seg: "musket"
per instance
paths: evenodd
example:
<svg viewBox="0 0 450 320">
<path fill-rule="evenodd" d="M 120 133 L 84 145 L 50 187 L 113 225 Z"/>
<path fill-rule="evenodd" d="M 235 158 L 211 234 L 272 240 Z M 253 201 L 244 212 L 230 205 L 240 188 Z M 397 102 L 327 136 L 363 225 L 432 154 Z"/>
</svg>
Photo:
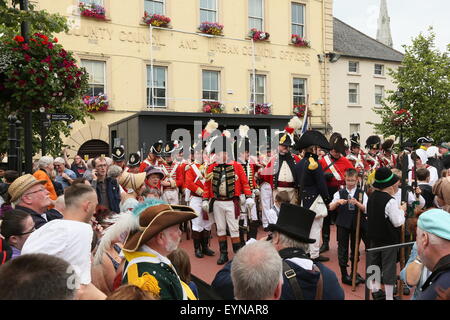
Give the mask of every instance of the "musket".
<svg viewBox="0 0 450 320">
<path fill-rule="evenodd" d="M 357 211 L 356 231 L 355 242 L 354 259 L 353 263 L 352 278 L 352 291 L 356 291 L 356 284 L 358 261 L 359 257 L 360 235 L 361 215 L 361 211 L 359 207 L 358 206 Z M 361 204 L 362 202 L 364 192 L 362 190 L 359 195 L 358 200 Z"/>
</svg>

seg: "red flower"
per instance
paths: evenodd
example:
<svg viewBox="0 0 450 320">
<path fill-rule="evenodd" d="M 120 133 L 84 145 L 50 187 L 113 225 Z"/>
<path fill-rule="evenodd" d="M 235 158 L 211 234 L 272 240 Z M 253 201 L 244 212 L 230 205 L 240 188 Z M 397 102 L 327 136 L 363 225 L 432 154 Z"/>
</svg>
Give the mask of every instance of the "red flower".
<svg viewBox="0 0 450 320">
<path fill-rule="evenodd" d="M 18 81 L 18 83 L 20 87 L 24 87 L 25 86 L 27 82 L 26 81 L 21 79 L 21 80 Z"/>
<path fill-rule="evenodd" d="M 22 46 L 22 49 L 25 50 L 29 50 L 30 48 L 28 44 L 26 43 L 25 42 Z"/>
<path fill-rule="evenodd" d="M 25 41 L 24 37 L 20 36 L 16 36 L 14 39 L 15 41 L 20 43 Z"/>
<path fill-rule="evenodd" d="M 54 43 L 58 43 L 58 39 L 55 37 L 53 40 Z"/>
<path fill-rule="evenodd" d="M 63 49 L 61 49 L 60 53 L 59 51 L 59 56 L 65 58 L 67 56 L 67 52 Z"/>
<path fill-rule="evenodd" d="M 30 62 L 31 60 L 31 55 L 30 57 L 27 53 L 26 55 L 25 53 L 24 58 L 27 62 Z"/>
</svg>

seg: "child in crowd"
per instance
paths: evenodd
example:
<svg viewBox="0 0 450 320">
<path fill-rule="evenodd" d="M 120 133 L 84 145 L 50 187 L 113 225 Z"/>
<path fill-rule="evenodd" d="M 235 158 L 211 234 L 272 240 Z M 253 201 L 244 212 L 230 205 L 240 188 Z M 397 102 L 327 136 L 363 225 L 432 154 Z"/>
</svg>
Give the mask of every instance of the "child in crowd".
<svg viewBox="0 0 450 320">
<path fill-rule="evenodd" d="M 190 259 L 186 251 L 182 248 L 178 248 L 167 256 L 172 263 L 175 268 L 180 279 L 188 285 L 196 297 L 199 298 L 198 289 L 195 283 L 191 279 L 191 266 Z"/>
<path fill-rule="evenodd" d="M 275 196 L 274 207 L 269 210 L 267 218 L 268 218 L 268 223 L 271 224 L 276 224 L 278 217 L 280 209 L 282 203 L 290 203 L 290 201 L 289 194 L 285 191 L 281 191 Z"/>
</svg>

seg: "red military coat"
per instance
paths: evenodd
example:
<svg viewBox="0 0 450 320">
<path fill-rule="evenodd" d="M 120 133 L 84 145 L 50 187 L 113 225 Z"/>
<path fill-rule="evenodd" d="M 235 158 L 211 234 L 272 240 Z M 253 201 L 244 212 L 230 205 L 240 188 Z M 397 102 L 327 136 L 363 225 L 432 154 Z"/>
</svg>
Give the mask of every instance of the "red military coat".
<svg viewBox="0 0 450 320">
<path fill-rule="evenodd" d="M 184 174 L 184 170 L 179 163 L 175 162 L 173 162 L 169 165 L 166 161 L 162 161 L 160 166 L 165 176 L 165 177 L 163 181 L 168 181 L 172 178 L 172 185 L 169 187 L 163 187 L 166 188 L 172 188 L 181 187 L 183 186 Z"/>
<path fill-rule="evenodd" d="M 145 169 L 149 166 L 159 167 L 162 166 L 161 160 L 157 158 L 156 160 L 152 162 L 147 158 L 145 160 L 141 162 L 139 169 L 139 172 L 145 172 Z"/>
<path fill-rule="evenodd" d="M 355 169 L 351 162 L 345 157 L 341 156 L 337 161 L 333 162 L 334 160 L 330 155 L 326 155 L 321 159 L 319 161 L 323 169 L 325 174 L 332 173 L 333 175 L 332 179 L 327 181 L 327 187 L 339 188 L 340 186 L 345 184 L 345 171 L 349 169 Z M 330 163 L 333 163 L 332 167 L 328 165 Z M 328 164 L 327 159 L 330 159 Z"/>
<path fill-rule="evenodd" d="M 185 182 L 184 187 L 191 191 L 191 193 L 196 195 L 202 197 L 205 189 L 205 185 L 206 181 L 205 176 L 205 165 L 197 163 L 193 163 L 190 165 L 185 167 Z M 198 169 L 194 171 L 194 165 Z"/>
</svg>

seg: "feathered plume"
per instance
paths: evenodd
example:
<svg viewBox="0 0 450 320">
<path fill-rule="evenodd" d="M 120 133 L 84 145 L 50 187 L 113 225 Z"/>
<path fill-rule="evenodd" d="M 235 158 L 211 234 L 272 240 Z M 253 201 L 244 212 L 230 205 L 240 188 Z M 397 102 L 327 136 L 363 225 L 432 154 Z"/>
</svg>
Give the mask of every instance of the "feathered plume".
<svg viewBox="0 0 450 320">
<path fill-rule="evenodd" d="M 288 126 L 289 127 L 294 129 L 294 131 L 300 129 L 302 127 L 302 123 L 298 117 L 296 116 L 295 116 L 289 121 Z"/>
<path fill-rule="evenodd" d="M 207 138 L 210 136 L 213 131 L 217 129 L 219 125 L 218 124 L 215 120 L 211 119 L 210 119 L 205 127 L 205 128 L 202 132 L 202 138 L 206 139 Z"/>
<path fill-rule="evenodd" d="M 230 138 L 231 136 L 231 132 L 228 130 L 224 130 L 222 135 L 226 137 L 226 138 Z"/>
<path fill-rule="evenodd" d="M 248 136 L 248 131 L 250 130 L 249 126 L 245 125 L 241 125 L 239 128 L 239 134 L 241 138 L 249 137 Z"/>
</svg>

